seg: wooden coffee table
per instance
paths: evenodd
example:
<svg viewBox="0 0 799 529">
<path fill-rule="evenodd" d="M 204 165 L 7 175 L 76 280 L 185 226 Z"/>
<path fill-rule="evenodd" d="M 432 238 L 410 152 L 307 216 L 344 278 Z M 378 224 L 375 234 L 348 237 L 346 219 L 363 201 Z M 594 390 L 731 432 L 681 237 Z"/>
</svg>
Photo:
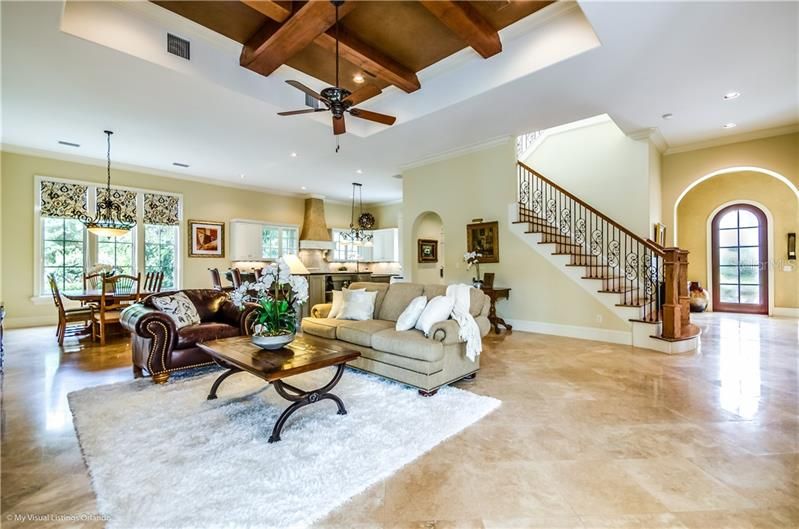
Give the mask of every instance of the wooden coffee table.
<svg viewBox="0 0 799 529">
<path fill-rule="evenodd" d="M 268 443 L 279 441 L 282 429 L 289 417 L 300 408 L 324 400 L 332 400 L 337 404 L 339 416 L 347 413 L 341 398 L 329 392 L 340 381 L 346 363 L 360 356 L 359 352 L 332 345 L 306 337 L 299 337 L 285 347 L 274 351 L 263 350 L 251 343 L 249 335 L 210 341 L 196 344 L 215 359 L 216 364 L 228 369 L 213 382 L 207 400 L 217 399 L 217 391 L 222 382 L 231 375 L 241 372 L 246 372 L 261 378 L 274 386 L 278 394 L 285 399 L 292 402 L 282 413 L 275 424 Z M 284 378 L 331 366 L 337 366 L 336 373 L 330 381 L 320 388 L 308 391 L 297 388 L 283 381 Z"/>
</svg>

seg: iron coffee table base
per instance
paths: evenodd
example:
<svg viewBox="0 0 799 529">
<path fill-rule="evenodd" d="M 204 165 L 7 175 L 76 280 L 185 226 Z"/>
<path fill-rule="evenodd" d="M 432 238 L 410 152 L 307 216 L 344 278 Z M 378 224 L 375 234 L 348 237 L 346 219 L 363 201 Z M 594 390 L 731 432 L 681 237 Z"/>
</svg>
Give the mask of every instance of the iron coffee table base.
<svg viewBox="0 0 799 529">
<path fill-rule="evenodd" d="M 285 399 L 292 402 L 282 413 L 275 424 L 268 442 L 271 443 L 280 441 L 282 429 L 290 416 L 303 407 L 325 400 L 331 400 L 335 402 L 338 409 L 337 414 L 346 416 L 347 412 L 341 398 L 329 392 L 338 384 L 344 371 L 345 364 L 338 364 L 335 374 L 331 380 L 321 388 L 307 391 L 295 387 L 279 379 L 272 382 L 277 393 Z M 206 400 L 213 400 L 217 398 L 217 391 L 222 382 L 230 376 L 244 370 L 229 366 L 229 370 L 221 374 L 214 382 Z"/>
</svg>

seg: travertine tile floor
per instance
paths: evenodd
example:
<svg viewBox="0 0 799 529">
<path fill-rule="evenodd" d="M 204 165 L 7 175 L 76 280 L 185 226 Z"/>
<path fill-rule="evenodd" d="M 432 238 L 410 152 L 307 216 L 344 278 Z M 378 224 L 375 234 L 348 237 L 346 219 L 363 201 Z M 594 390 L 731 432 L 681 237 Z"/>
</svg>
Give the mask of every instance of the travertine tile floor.
<svg viewBox="0 0 799 529">
<path fill-rule="evenodd" d="M 616 345 L 516 332 L 487 338 L 479 379 L 459 386 L 503 400 L 502 408 L 333 512 L 318 528 L 375 529 L 437 528 L 444 529 L 625 528 L 765 529 L 799 527 L 799 324 L 797 320 L 706 313 L 693 319 L 704 328 L 700 353 L 675 357 Z M 94 497 L 71 422 L 65 394 L 81 387 L 131 379 L 128 345 L 121 338 L 103 348 L 72 339 L 60 351 L 51 327 L 6 332 L 6 371 L 3 381 L 2 450 L 2 527 L 102 527 L 102 521 L 14 522 L 13 515 L 97 513 Z M 153 447 L 119 447 L 123 450 L 149 449 Z"/>
</svg>

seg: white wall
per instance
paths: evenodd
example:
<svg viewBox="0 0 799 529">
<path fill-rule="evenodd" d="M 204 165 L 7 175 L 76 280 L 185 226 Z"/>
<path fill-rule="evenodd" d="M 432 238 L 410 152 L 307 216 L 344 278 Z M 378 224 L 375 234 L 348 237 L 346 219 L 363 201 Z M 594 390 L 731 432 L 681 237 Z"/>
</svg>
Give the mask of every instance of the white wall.
<svg viewBox="0 0 799 529">
<path fill-rule="evenodd" d="M 650 187 L 655 186 L 659 197 L 659 159 L 657 163 L 657 184 L 650 179 L 650 145 L 648 140 L 634 140 L 625 135 L 608 116 L 589 119 L 579 123 L 555 128 L 545 132 L 545 136 L 538 147 L 521 161 L 627 228 L 644 237 L 651 237 L 651 196 Z"/>
</svg>

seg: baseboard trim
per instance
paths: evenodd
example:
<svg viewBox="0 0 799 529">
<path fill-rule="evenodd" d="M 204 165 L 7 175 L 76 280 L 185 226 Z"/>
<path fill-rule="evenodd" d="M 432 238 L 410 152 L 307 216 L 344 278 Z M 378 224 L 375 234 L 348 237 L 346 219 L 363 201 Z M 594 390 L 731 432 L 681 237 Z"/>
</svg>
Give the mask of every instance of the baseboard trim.
<svg viewBox="0 0 799 529">
<path fill-rule="evenodd" d="M 52 326 L 57 324 L 57 319 L 53 316 L 32 316 L 28 317 L 6 318 L 4 322 L 4 327 L 9 329 L 16 328 L 36 327 L 47 326 Z"/>
<path fill-rule="evenodd" d="M 788 317 L 799 318 L 799 308 L 781 307 L 774 307 L 772 314 L 774 316 Z"/>
<path fill-rule="evenodd" d="M 535 321 L 509 319 L 508 322 L 513 326 L 514 330 L 567 337 L 580 339 L 613 343 L 627 345 L 632 345 L 632 333 L 628 331 L 615 330 L 569 325 Z"/>
</svg>

